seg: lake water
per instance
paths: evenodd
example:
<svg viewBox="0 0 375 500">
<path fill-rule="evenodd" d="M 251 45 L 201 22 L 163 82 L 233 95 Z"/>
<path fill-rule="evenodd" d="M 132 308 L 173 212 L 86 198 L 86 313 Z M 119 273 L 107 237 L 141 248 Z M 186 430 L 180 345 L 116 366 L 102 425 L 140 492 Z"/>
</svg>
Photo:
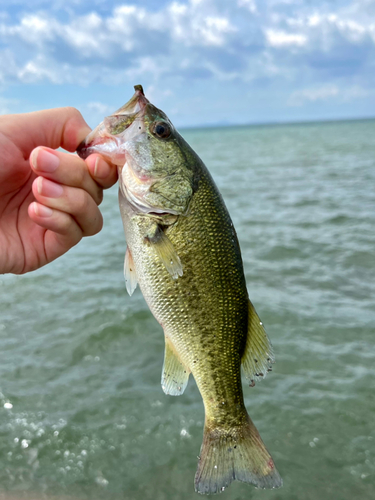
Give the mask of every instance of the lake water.
<svg viewBox="0 0 375 500">
<path fill-rule="evenodd" d="M 220 497 L 229 500 L 251 499 L 258 500 L 374 500 L 375 491 L 375 121 L 344 122 L 186 130 L 181 132 L 208 166 L 224 196 L 240 240 L 249 294 L 273 342 L 277 362 L 272 373 L 254 388 L 244 387 L 246 404 L 285 482 L 281 490 L 265 491 L 235 481 Z M 117 203 L 117 187 L 106 193 L 103 208 L 105 227 L 99 235 L 85 240 L 61 259 L 29 276 L 0 276 L 0 498 L 51 498 L 151 500 L 196 499 L 193 482 L 202 437 L 204 414 L 201 398 L 192 378 L 183 397 L 164 396 L 160 384 L 164 347 L 163 333 L 146 306 L 138 288 L 131 298 L 126 293 L 123 275 L 125 241 Z"/>
</svg>

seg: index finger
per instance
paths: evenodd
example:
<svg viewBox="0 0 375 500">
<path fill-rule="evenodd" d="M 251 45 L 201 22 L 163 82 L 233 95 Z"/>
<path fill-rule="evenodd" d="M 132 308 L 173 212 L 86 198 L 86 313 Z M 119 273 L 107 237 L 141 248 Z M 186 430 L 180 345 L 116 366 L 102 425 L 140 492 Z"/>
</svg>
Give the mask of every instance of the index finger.
<svg viewBox="0 0 375 500">
<path fill-rule="evenodd" d="M 25 157 L 28 157 L 31 151 L 38 146 L 46 146 L 53 149 L 61 147 L 68 151 L 75 151 L 80 142 L 86 137 L 91 130 L 78 110 L 72 107 L 64 107 L 27 113 L 3 116 L 1 124 L 5 124 L 4 130 L 0 130 L 5 135 L 12 138 L 12 140 L 23 153 Z"/>
</svg>

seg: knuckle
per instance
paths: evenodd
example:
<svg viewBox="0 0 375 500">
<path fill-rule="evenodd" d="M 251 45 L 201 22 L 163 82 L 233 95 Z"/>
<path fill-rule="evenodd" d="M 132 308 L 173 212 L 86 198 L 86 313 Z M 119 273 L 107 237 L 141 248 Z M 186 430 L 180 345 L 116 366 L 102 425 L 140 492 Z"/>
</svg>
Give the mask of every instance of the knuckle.
<svg viewBox="0 0 375 500">
<path fill-rule="evenodd" d="M 88 193 L 84 191 L 81 190 L 81 192 L 77 205 L 77 210 L 79 214 L 84 214 L 89 212 L 90 208 L 90 197 Z"/>
<path fill-rule="evenodd" d="M 102 203 L 103 199 L 103 190 L 98 188 L 98 193 L 97 191 L 96 199 L 97 205 L 100 205 Z"/>
<path fill-rule="evenodd" d="M 75 233 L 76 231 L 76 225 L 73 219 L 69 214 L 61 213 L 60 213 L 58 217 L 58 222 L 57 220 L 58 228 L 58 233 L 66 235 L 71 234 L 71 235 Z"/>
<path fill-rule="evenodd" d="M 71 209 L 71 213 L 78 216 L 87 214 L 90 210 L 90 197 L 88 193 L 82 189 L 77 189 L 74 194 L 74 199 L 71 198 L 70 205 Z"/>
<path fill-rule="evenodd" d="M 103 227 L 103 219 L 99 211 L 99 215 L 97 219 L 96 224 L 95 234 L 99 233 Z"/>
<path fill-rule="evenodd" d="M 97 210 L 97 212 L 95 216 L 90 219 L 90 224 L 86 227 L 84 232 L 84 236 L 92 236 L 100 232 L 103 226 L 103 219 L 101 214 L 99 210 Z"/>
<path fill-rule="evenodd" d="M 79 167 L 75 169 L 75 178 L 76 176 L 75 182 L 77 186 L 83 186 L 85 181 L 86 173 L 84 169 L 80 164 Z"/>
<path fill-rule="evenodd" d="M 60 231 L 65 234 L 72 232 L 73 221 L 71 217 L 69 216 L 63 216 L 65 217 L 61 217 L 59 223 L 60 221 L 59 227 L 60 225 Z"/>
<path fill-rule="evenodd" d="M 72 118 L 79 119 L 83 119 L 82 115 L 78 109 L 72 106 L 67 106 L 63 108 L 67 114 L 69 116 Z"/>
</svg>

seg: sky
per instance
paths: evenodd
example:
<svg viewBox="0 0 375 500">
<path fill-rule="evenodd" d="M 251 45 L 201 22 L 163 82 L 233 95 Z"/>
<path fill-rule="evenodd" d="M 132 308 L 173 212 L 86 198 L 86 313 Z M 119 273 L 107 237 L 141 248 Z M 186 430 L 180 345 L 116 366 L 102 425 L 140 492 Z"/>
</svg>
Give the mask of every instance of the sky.
<svg viewBox="0 0 375 500">
<path fill-rule="evenodd" d="M 68 105 L 77 107 L 92 127 L 131 98 L 134 84 L 142 84 L 149 100 L 164 111 L 178 127 L 375 117 L 375 0 L 175 0 L 112 1 L 108 0 L 0 0 L 0 114 L 15 113 Z"/>
</svg>

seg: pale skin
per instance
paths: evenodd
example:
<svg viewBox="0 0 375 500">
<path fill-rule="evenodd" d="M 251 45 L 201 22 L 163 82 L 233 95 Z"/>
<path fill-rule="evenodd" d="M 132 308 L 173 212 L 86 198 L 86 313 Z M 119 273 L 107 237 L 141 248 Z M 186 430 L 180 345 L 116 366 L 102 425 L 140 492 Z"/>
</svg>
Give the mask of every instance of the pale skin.
<svg viewBox="0 0 375 500">
<path fill-rule="evenodd" d="M 0 116 L 0 274 L 10 273 L 23 274 L 38 269 L 64 254 L 84 237 L 93 235 L 100 232 L 103 222 L 99 207 L 103 197 L 103 190 L 112 186 L 117 180 L 117 169 L 96 154 L 90 156 L 84 161 L 76 155 L 55 150 L 60 147 L 72 153 L 91 130 L 76 109 L 67 107 L 16 115 Z"/>
</svg>

